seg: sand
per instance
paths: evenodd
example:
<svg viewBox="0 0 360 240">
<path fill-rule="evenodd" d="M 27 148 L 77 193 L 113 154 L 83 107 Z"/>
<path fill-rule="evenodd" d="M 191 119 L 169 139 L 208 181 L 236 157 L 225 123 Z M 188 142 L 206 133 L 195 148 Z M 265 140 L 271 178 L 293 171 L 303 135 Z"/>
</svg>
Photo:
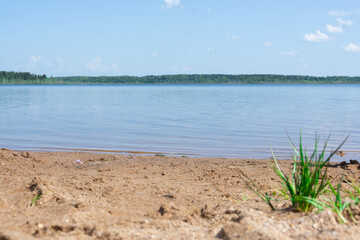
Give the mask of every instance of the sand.
<svg viewBox="0 0 360 240">
<path fill-rule="evenodd" d="M 292 211 L 288 200 L 273 202 L 277 209 L 273 211 L 245 186 L 240 177 L 240 171 L 244 172 L 258 184 L 263 191 L 273 193 L 278 181 L 268 165 L 268 160 L 177 157 L 165 156 L 155 156 L 123 155 L 81 152 L 21 152 L 2 149 L 0 153 L 0 240 L 19 239 L 360 239 L 360 229 L 357 223 L 339 224 L 335 214 L 328 210 L 318 213 L 314 212 L 306 214 Z M 355 163 L 344 168 L 338 167 L 330 168 L 330 176 L 336 180 L 345 174 L 346 178 L 359 180 L 360 171 Z M 291 161 L 284 160 L 280 163 L 287 172 L 292 168 Z M 41 193 L 41 198 L 32 204 L 34 197 Z M 360 220 L 360 213 L 355 211 L 355 218 Z"/>
</svg>

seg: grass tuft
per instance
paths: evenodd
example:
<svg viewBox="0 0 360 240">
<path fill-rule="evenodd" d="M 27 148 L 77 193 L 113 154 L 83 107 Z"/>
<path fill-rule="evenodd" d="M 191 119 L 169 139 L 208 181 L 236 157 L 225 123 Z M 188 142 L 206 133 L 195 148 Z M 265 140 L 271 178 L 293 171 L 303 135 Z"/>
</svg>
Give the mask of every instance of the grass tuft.
<svg viewBox="0 0 360 240">
<path fill-rule="evenodd" d="M 319 149 L 319 142 L 320 138 L 318 134 L 315 135 L 315 144 L 314 151 L 309 155 L 303 147 L 301 133 L 300 138 L 299 149 L 297 149 L 289 136 L 289 141 L 294 152 L 293 156 L 294 166 L 290 177 L 282 170 L 273 151 L 273 161 L 269 161 L 270 167 L 276 174 L 280 180 L 281 186 L 276 189 L 273 195 L 285 199 L 290 199 L 294 210 L 302 212 L 310 212 L 315 207 L 322 211 L 324 207 L 329 207 L 339 215 L 340 220 L 344 222 L 345 219 L 340 214 L 350 204 L 341 201 L 340 190 L 340 184 L 336 192 L 330 182 L 327 174 L 330 160 L 339 150 L 347 140 L 347 136 L 335 150 L 330 152 L 329 156 L 325 158 L 326 149 L 330 136 L 327 137 L 323 147 Z M 273 210 L 275 209 L 271 202 L 273 200 L 277 200 L 260 190 L 252 180 L 241 171 L 240 170 L 241 175 L 240 176 L 248 188 L 249 188 L 258 196 Z M 335 194 L 335 201 L 327 200 L 329 204 L 325 204 L 318 199 L 326 191 Z M 353 199 L 358 203 L 359 201 L 360 189 L 358 185 L 353 185 L 355 192 L 353 195 Z"/>
<path fill-rule="evenodd" d="M 271 167 L 280 179 L 281 184 L 287 191 L 287 193 L 292 203 L 293 210 L 304 212 L 309 212 L 315 207 L 323 210 L 323 205 L 318 199 L 318 198 L 329 184 L 327 172 L 330 159 L 331 159 L 347 140 L 348 136 L 344 140 L 335 150 L 331 152 L 327 158 L 325 157 L 326 149 L 329 137 L 326 140 L 322 149 L 318 150 L 318 145 L 320 138 L 316 133 L 315 140 L 315 148 L 310 156 L 303 147 L 301 133 L 300 135 L 300 143 L 298 151 L 289 136 L 289 141 L 294 151 L 293 159 L 294 161 L 294 165 L 291 178 L 285 173 L 283 171 L 279 165 L 277 160 L 273 151 L 273 162 L 269 162 Z"/>
<path fill-rule="evenodd" d="M 31 204 L 30 202 L 30 207 L 34 206 L 37 201 L 42 197 L 42 194 L 40 193 L 38 194 L 36 194 L 32 200 Z"/>
</svg>

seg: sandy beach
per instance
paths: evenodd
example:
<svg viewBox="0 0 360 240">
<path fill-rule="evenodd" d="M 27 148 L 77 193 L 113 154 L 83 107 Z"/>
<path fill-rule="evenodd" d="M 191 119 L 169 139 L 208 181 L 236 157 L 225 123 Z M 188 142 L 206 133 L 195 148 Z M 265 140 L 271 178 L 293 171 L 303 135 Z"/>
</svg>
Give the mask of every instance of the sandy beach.
<svg viewBox="0 0 360 240">
<path fill-rule="evenodd" d="M 337 222 L 335 214 L 328 210 L 318 213 L 314 212 L 307 214 L 295 212 L 290 209 L 290 201 L 284 199 L 274 203 L 277 210 L 273 211 L 258 197 L 246 187 L 240 177 L 240 170 L 248 175 L 262 190 L 271 194 L 279 183 L 275 175 L 269 167 L 268 160 L 208 158 L 127 155 L 81 152 L 20 152 L 1 148 L 0 153 L 0 240 L 25 239 L 360 239 L 360 229 L 357 223 L 341 224 Z M 360 174 L 359 165 L 355 164 L 344 167 L 329 167 L 329 174 L 332 179 L 339 179 L 344 173 L 347 178 L 359 180 Z M 280 163 L 285 170 L 290 172 L 293 162 L 285 160 Z M 359 212 L 354 211 L 355 219 L 360 219 Z M 39 200 L 34 200 L 35 195 L 41 196 Z"/>
</svg>

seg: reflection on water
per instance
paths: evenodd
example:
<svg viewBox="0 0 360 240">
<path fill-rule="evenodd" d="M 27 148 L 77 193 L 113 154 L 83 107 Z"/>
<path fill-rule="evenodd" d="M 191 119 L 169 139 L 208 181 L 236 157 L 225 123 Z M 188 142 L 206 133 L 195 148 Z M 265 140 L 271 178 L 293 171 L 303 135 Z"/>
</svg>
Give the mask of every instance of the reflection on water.
<svg viewBox="0 0 360 240">
<path fill-rule="evenodd" d="M 359 156 L 360 144 L 360 86 L 356 85 L 90 85 L 80 86 L 0 86 L 0 147 L 15 149 L 59 148 L 94 149 L 176 153 L 218 157 L 243 157 L 266 158 L 271 156 L 270 146 L 281 156 L 290 156 L 290 146 L 287 141 L 285 130 L 298 142 L 299 133 L 301 128 L 305 143 L 311 149 L 316 131 L 324 135 L 332 133 L 330 149 L 351 133 L 350 139 L 342 149 L 355 152 L 345 155 L 346 159 Z"/>
</svg>

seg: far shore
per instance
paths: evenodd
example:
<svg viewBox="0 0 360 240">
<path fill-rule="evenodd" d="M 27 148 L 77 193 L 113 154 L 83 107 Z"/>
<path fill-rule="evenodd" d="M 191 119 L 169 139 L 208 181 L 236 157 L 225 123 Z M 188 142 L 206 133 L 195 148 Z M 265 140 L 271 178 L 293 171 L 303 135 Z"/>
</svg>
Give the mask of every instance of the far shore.
<svg viewBox="0 0 360 240">
<path fill-rule="evenodd" d="M 192 86 L 201 85 L 225 85 L 223 86 L 230 85 L 269 85 L 360 85 L 360 81 L 358 82 L 274 82 L 276 83 L 269 82 L 247 83 L 240 83 L 234 82 L 224 83 L 218 82 L 220 83 L 195 83 L 191 82 L 179 83 L 145 83 L 141 82 L 137 83 L 116 83 L 110 82 L 106 83 L 96 82 L 53 82 L 45 83 L 41 82 L 35 83 L 29 83 L 21 81 L 22 82 L 12 82 L 4 83 L 0 82 L 0 86 L 45 86 L 83 86 L 90 85 L 88 86 L 97 85 L 111 85 L 118 86 L 135 85 L 133 86 L 140 85 L 153 85 L 157 86 L 168 85 L 194 85 Z"/>
<path fill-rule="evenodd" d="M 158 75 L 134 76 L 123 75 L 119 76 L 67 76 L 49 77 L 44 74 L 42 75 L 31 74 L 27 72 L 12 72 L 0 71 L 0 84 L 29 84 L 33 85 L 44 84 L 48 85 L 89 84 L 360 84 L 360 76 L 318 76 L 296 75 L 266 74 L 180 74 Z"/>
</svg>

